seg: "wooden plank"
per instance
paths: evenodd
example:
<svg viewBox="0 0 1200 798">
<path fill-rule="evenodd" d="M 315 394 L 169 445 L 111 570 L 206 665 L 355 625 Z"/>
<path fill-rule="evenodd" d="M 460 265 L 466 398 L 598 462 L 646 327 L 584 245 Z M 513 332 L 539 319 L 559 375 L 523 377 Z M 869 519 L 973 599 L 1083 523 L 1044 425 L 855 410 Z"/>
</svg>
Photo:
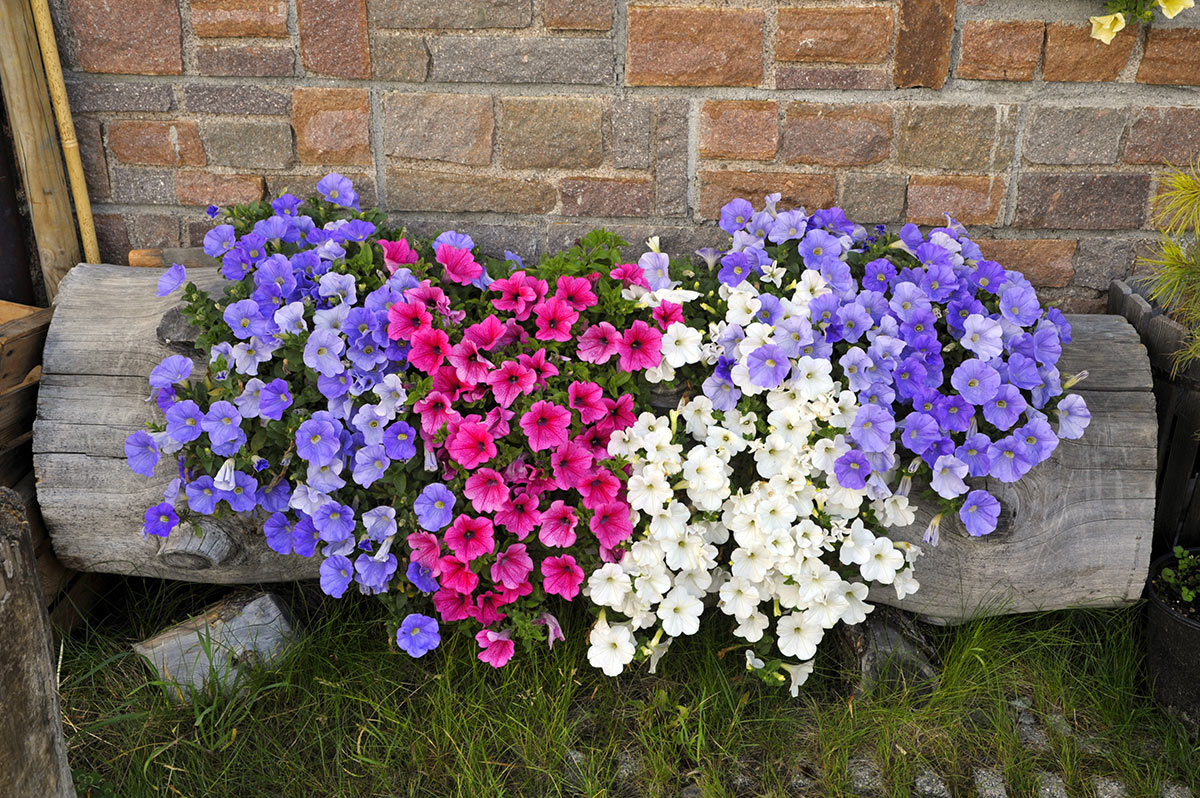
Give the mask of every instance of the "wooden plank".
<svg viewBox="0 0 1200 798">
<path fill-rule="evenodd" d="M 1123 314 L 1125 298 L 1133 292 L 1128 284 L 1120 280 L 1113 280 L 1110 285 L 1106 309 L 1108 314 L 1119 315 Z"/>
<path fill-rule="evenodd" d="M 0 446 L 18 438 L 25 432 L 31 430 L 36 411 L 39 381 L 42 367 L 38 366 L 31 371 L 23 383 L 0 394 Z"/>
<path fill-rule="evenodd" d="M 52 633 L 40 586 L 23 504 L 13 491 L 0 488 L 0 629 L 4 629 L 4 639 L 0 649 L 0 767 L 3 773 L 3 794 L 14 796 L 75 796 L 62 729 L 53 656 Z"/>
<path fill-rule="evenodd" d="M 34 368 L 42 364 L 43 349 L 52 316 L 54 312 L 52 308 L 45 308 L 12 320 L 0 327 L 0 392 L 21 384 Z"/>
<path fill-rule="evenodd" d="M 62 156 L 47 88 L 46 78 L 30 6 L 26 0 L 0 0 L 0 79 L 14 150 L 31 219 L 47 295 L 53 299 L 63 278 L 81 259 L 71 201 L 62 165 Z"/>
</svg>

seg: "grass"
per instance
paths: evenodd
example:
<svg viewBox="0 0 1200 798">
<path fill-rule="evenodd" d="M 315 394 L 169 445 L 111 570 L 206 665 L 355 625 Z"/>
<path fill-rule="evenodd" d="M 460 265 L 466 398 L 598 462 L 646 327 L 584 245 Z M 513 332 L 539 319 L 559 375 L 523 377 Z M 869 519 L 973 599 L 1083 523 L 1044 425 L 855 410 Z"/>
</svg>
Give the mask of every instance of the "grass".
<svg viewBox="0 0 1200 798">
<path fill-rule="evenodd" d="M 1132 796 L 1157 796 L 1168 779 L 1200 789 L 1200 753 L 1177 726 L 1154 710 L 1141 673 L 1141 607 L 987 619 L 932 633 L 943 660 L 941 685 L 927 700 L 908 692 L 856 697 L 832 655 L 819 659 L 817 672 L 796 700 L 747 676 L 741 650 L 719 651 L 729 638 L 718 618 L 693 639 L 678 640 L 653 677 L 642 670 L 609 680 L 587 666 L 584 642 L 586 615 L 566 614 L 567 641 L 548 651 L 522 652 L 501 672 L 475 660 L 474 639 L 453 632 L 433 654 L 415 661 L 389 646 L 381 608 L 373 599 L 325 600 L 307 584 L 275 588 L 295 608 L 305 634 L 275 670 L 253 674 L 240 696 L 201 695 L 191 706 L 175 707 L 128 646 L 222 597 L 229 590 L 131 579 L 106 613 L 63 643 L 61 693 L 71 760 L 81 796 L 293 796 L 674 796 L 693 784 L 699 795 L 849 795 L 852 760 L 867 757 L 879 764 L 889 795 L 908 796 L 917 775 L 927 767 L 944 776 L 955 795 L 971 795 L 972 771 L 979 766 L 1002 770 L 1013 796 L 1035 796 L 1037 771 L 1059 772 L 1073 795 L 1091 795 L 1093 777 L 1120 778 Z M 1033 753 L 1022 747 L 1012 701 L 1026 696 L 1050 739 L 1044 751 Z"/>
</svg>

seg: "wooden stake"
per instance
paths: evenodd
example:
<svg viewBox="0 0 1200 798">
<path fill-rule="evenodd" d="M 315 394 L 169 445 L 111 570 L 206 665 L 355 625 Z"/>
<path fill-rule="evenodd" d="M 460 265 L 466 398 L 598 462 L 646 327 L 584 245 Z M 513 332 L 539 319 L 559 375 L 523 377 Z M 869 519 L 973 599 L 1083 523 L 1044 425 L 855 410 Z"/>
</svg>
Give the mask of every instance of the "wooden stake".
<svg viewBox="0 0 1200 798">
<path fill-rule="evenodd" d="M 72 191 L 77 219 L 86 259 L 90 263 L 100 263 L 100 258 L 87 185 L 66 90 L 49 8 L 47 0 L 32 0 L 31 5 L 49 90 L 58 126 Z"/>
<path fill-rule="evenodd" d="M 31 10 L 27 0 L 0 0 L 0 83 L 13 138 L 14 150 L 31 216 L 48 298 L 53 299 L 62 278 L 80 259 L 79 245 L 58 142 Z"/>
</svg>

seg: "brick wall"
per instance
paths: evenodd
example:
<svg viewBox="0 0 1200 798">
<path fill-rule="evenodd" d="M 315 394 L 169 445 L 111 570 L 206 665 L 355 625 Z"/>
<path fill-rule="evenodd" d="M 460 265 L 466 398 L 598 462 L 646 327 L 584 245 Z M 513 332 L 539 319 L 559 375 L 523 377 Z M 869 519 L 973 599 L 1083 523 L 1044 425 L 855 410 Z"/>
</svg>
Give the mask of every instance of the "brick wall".
<svg viewBox="0 0 1200 798">
<path fill-rule="evenodd" d="M 727 199 L 781 191 L 787 203 L 815 207 L 839 203 L 858 221 L 935 223 L 949 210 L 981 237 L 989 254 L 1022 271 L 1071 309 L 1092 310 L 1111 277 L 1128 274 L 1138 244 L 1151 239 L 1147 207 L 1168 161 L 1182 162 L 1200 151 L 1200 8 L 1150 30 L 1127 29 L 1108 47 L 1089 39 L 1086 18 L 1100 7 L 1098 0 L 831 0 L 639 3 L 606 0 L 56 0 L 56 20 L 105 258 L 120 263 L 130 247 L 192 245 L 207 230 L 203 206 L 250 200 L 286 189 L 304 193 L 330 168 L 354 178 L 365 197 L 419 233 L 460 225 L 486 247 L 533 255 L 603 223 L 635 239 L 659 232 L 672 252 L 720 241 L 712 220 Z"/>
</svg>

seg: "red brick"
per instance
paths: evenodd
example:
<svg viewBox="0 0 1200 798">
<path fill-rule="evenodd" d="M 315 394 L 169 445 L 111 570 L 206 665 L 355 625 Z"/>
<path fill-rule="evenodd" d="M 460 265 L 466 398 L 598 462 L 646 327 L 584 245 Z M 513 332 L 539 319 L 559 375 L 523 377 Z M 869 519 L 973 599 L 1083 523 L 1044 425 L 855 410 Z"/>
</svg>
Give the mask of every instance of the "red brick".
<svg viewBox="0 0 1200 798">
<path fill-rule="evenodd" d="M 1102 82 L 1115 80 L 1126 66 L 1137 37 L 1130 35 L 1119 35 L 1108 46 L 1090 36 L 1090 25 L 1064 22 L 1052 22 L 1047 25 L 1043 74 L 1043 79 L 1047 81 L 1086 82 Z"/>
<path fill-rule="evenodd" d="M 465 174 L 418 170 L 405 167 L 387 170 L 388 209 L 395 211 L 441 211 L 450 213 L 483 212 L 536 214 L 549 212 L 556 205 L 556 193 L 552 185 L 542 180 L 523 179 L 476 174 Z"/>
<path fill-rule="evenodd" d="M 782 61 L 853 63 L 880 63 L 886 60 L 890 50 L 894 29 L 894 12 L 890 6 L 848 7 L 833 8 L 783 8 L 778 11 L 778 30 L 775 47 L 775 59 Z"/>
<path fill-rule="evenodd" d="M 731 200 L 740 197 L 748 200 L 757 207 L 761 207 L 763 199 L 768 194 L 777 192 L 782 195 L 779 206 L 781 210 L 797 207 L 805 207 L 810 211 L 832 205 L 836 196 L 836 180 L 832 175 L 812 174 L 727 171 L 701 171 L 698 175 L 701 187 L 700 192 L 699 215 L 707 220 L 719 218 L 720 209 Z"/>
<path fill-rule="evenodd" d="M 199 46 L 196 51 L 197 63 L 201 74 L 211 76 L 272 77 L 289 77 L 295 74 L 293 49 L 289 46 L 237 46 L 220 45 L 216 46 Z"/>
<path fill-rule="evenodd" d="M 602 106 L 597 98 L 510 97 L 501 99 L 502 119 L 499 132 L 503 163 L 506 168 L 588 168 L 600 166 L 603 158 L 603 143 Z"/>
<path fill-rule="evenodd" d="M 116 265 L 126 265 L 128 261 L 128 254 L 131 248 L 128 233 L 123 215 L 113 214 L 95 214 L 93 218 L 95 224 L 101 262 Z"/>
<path fill-rule="evenodd" d="M 1200 85 L 1200 29 L 1192 28 L 1167 29 L 1155 26 L 1149 30 L 1144 53 L 1137 75 L 1137 81 L 1144 83 L 1178 85 Z"/>
<path fill-rule="evenodd" d="M 951 46 L 954 31 L 956 0 L 900 0 L 899 25 L 895 55 L 894 82 L 897 87 L 908 88 L 921 86 L 940 89 L 948 77 Z"/>
<path fill-rule="evenodd" d="M 80 154 L 90 198 L 94 201 L 103 202 L 109 197 L 110 189 L 107 161 L 103 144 L 100 121 L 90 117 L 76 116 L 74 120 Z"/>
<path fill-rule="evenodd" d="M 366 0 L 297 0 L 297 11 L 300 39 L 301 59 L 306 69 L 316 74 L 347 78 L 370 78 L 371 69 Z"/>
<path fill-rule="evenodd" d="M 1151 164 L 1161 165 L 1165 163 L 1182 164 L 1191 160 L 1200 150 L 1200 108 L 1167 108 L 1143 108 L 1130 129 L 1124 145 L 1123 160 L 1128 163 Z"/>
<path fill-rule="evenodd" d="M 1077 245 L 1076 240 L 1050 239 L 983 239 L 976 241 L 986 258 L 997 262 L 1006 268 L 1021 271 L 1036 287 L 1062 287 L 1068 285 L 1074 273 L 1073 258 Z"/>
<path fill-rule="evenodd" d="M 919 224 L 944 224 L 947 212 L 960 223 L 974 225 L 990 225 L 998 223 L 1006 186 L 1002 177 L 948 175 L 944 176 L 914 176 L 909 180 L 907 195 L 907 221 Z"/>
<path fill-rule="evenodd" d="M 171 166 L 203 166 L 206 162 L 205 152 L 195 122 L 187 121 L 170 122 L 129 120 L 116 120 L 108 123 L 108 138 L 109 148 L 115 158 L 124 163 Z"/>
<path fill-rule="evenodd" d="M 830 89 L 853 90 L 880 90 L 893 88 L 891 72 L 885 68 L 871 68 L 816 66 L 788 66 L 780 64 L 776 69 L 776 89 Z"/>
<path fill-rule="evenodd" d="M 961 78 L 985 80 L 1029 81 L 1033 78 L 1041 57 L 1045 26 L 1042 21 L 1015 20 L 1011 21 L 969 21 L 964 24 L 961 36 L 961 50 L 958 74 Z"/>
<path fill-rule="evenodd" d="M 754 86 L 761 82 L 764 13 L 760 10 L 744 9 L 633 7 L 628 9 L 628 32 L 626 82 L 630 85 L 690 86 Z"/>
<path fill-rule="evenodd" d="M 1016 108 L 1011 106 L 922 104 L 901 108 L 896 150 L 900 163 L 909 166 L 943 169 L 955 172 L 987 172 L 1005 169 L 1011 161 L 1015 131 Z"/>
<path fill-rule="evenodd" d="M 700 154 L 704 157 L 755 160 L 770 160 L 774 158 L 779 142 L 778 107 L 775 101 L 709 100 L 702 106 L 700 120 Z"/>
<path fill-rule="evenodd" d="M 1018 198 L 1015 225 L 1019 227 L 1041 228 L 1105 230 L 1138 228 L 1145 222 L 1146 207 L 1150 189 L 1150 176 L 1145 174 L 1128 174 L 1044 173 L 1025 172 L 1018 177 Z"/>
<path fill-rule="evenodd" d="M 288 38 L 287 21 L 288 5 L 286 0 L 191 0 L 191 17 L 193 31 L 197 37 L 263 37 Z"/>
<path fill-rule="evenodd" d="M 218 174 L 202 171 L 189 171 L 178 171 L 175 181 L 175 191 L 180 205 L 206 206 L 212 204 L 223 206 L 247 203 L 262 199 L 264 192 L 264 179 L 258 175 L 234 174 Z"/>
<path fill-rule="evenodd" d="M 801 102 L 788 106 L 783 124 L 782 156 L 786 163 L 809 163 L 833 166 L 864 165 L 883 161 L 889 156 L 892 133 L 892 110 L 885 105 L 819 104 Z"/>
<path fill-rule="evenodd" d="M 302 163 L 325 164 L 372 164 L 369 131 L 369 98 L 367 90 L 308 87 L 300 87 L 293 90 L 292 107 L 292 125 L 295 131 L 297 156 Z"/>
<path fill-rule="evenodd" d="M 66 0 L 71 32 L 76 40 L 76 60 L 81 69 L 88 72 L 131 74 L 181 74 L 183 70 L 181 25 L 177 0 L 121 0 L 117 3 L 106 0 Z"/>
<path fill-rule="evenodd" d="M 558 184 L 562 202 L 561 213 L 566 216 L 624 217 L 642 217 L 650 215 L 653 196 L 653 186 L 648 179 L 619 179 L 578 177 L 562 179 Z"/>
<path fill-rule="evenodd" d="M 406 159 L 442 161 L 475 166 L 489 165 L 492 156 L 494 128 L 493 98 L 485 95 L 427 94 L 397 91 L 384 93 L 381 103 L 383 139 L 386 156 Z"/>
<path fill-rule="evenodd" d="M 608 31 L 612 26 L 614 0 L 545 0 L 543 11 L 543 21 L 546 27 L 552 29 Z"/>
</svg>

